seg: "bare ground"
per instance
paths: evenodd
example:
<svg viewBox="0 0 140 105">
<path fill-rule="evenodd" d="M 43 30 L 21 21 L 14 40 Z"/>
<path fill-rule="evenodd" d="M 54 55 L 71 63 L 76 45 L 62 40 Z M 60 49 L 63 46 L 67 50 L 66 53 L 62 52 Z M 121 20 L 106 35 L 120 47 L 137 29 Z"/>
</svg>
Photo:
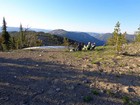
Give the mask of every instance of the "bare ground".
<svg viewBox="0 0 140 105">
<path fill-rule="evenodd" d="M 112 57 L 111 59 L 105 59 L 104 62 L 92 62 L 91 56 L 85 56 L 79 57 L 75 56 L 74 52 L 58 51 L 54 50 L 50 51 L 46 50 L 33 50 L 29 51 L 19 50 L 18 51 L 8 52 L 0 52 L 0 105 L 122 105 L 126 104 L 133 105 L 140 105 L 140 56 L 136 56 L 126 55 Z M 89 53 L 86 52 L 81 52 L 85 55 Z M 91 55 L 94 52 L 90 52 Z"/>
</svg>

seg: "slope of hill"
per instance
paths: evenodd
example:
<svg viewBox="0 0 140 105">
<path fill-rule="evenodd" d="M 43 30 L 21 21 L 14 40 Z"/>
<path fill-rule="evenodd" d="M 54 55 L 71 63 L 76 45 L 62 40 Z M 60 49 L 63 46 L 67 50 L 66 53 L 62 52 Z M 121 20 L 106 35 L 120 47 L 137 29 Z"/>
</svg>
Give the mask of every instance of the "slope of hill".
<svg viewBox="0 0 140 105">
<path fill-rule="evenodd" d="M 66 31 L 62 29 L 53 30 L 43 29 L 33 28 L 28 29 L 31 31 L 42 32 L 49 33 L 51 34 L 60 36 L 65 37 L 72 39 L 75 39 L 77 41 L 87 43 L 89 41 L 93 42 L 92 41 L 94 40 L 97 44 L 98 45 L 104 45 L 102 44 L 106 43 L 107 39 L 112 36 L 112 33 L 103 33 L 87 32 L 72 32 Z M 130 42 L 134 41 L 134 37 L 136 37 L 132 34 L 127 34 L 126 37 L 129 42 Z M 19 31 L 19 27 L 7 27 L 7 29 L 9 32 L 14 31 Z M 1 26 L 0 28 L 1 29 Z M 1 33 L 1 30 L 0 31 Z"/>
<path fill-rule="evenodd" d="M 41 29 L 35 28 L 31 28 L 28 30 L 32 31 L 39 32 L 49 33 L 53 35 L 61 36 L 62 37 L 66 37 L 70 39 L 75 40 L 79 42 L 89 43 L 87 42 L 91 41 L 89 42 L 94 42 L 98 45 L 102 45 L 106 43 L 108 38 L 110 38 L 112 35 L 112 33 L 103 33 L 87 32 L 78 32 L 66 31 L 62 29 L 52 30 Z M 134 40 L 135 36 L 132 34 L 127 34 L 126 37 L 129 42 L 135 41 Z M 19 27 L 7 27 L 7 29 L 9 32 L 16 31 L 18 32 L 19 31 Z M 0 28 L 1 29 L 1 26 Z M 1 30 L 0 31 L 1 33 Z"/>
<path fill-rule="evenodd" d="M 29 40 L 32 40 L 28 37 L 31 36 L 32 36 L 32 35 L 36 37 L 38 39 L 42 41 L 42 45 L 47 46 L 52 46 L 63 45 L 64 43 L 64 37 L 59 36 L 55 35 L 52 35 L 48 33 L 41 32 L 31 31 L 27 31 L 26 34 L 28 36 L 27 39 L 29 38 Z M 13 37 L 15 37 L 16 40 L 19 36 L 20 34 L 20 33 L 16 31 L 13 31 L 8 33 Z M 74 43 L 78 43 L 76 41 L 72 40 L 68 40 L 69 44 L 70 42 L 72 46 Z M 1 32 L 0 34 L 1 36 Z"/>
<path fill-rule="evenodd" d="M 63 45 L 64 43 L 64 37 L 55 35 L 52 35 L 48 33 L 44 33 L 42 32 L 40 33 L 39 31 L 38 35 L 37 35 L 40 40 L 42 40 L 43 45 L 50 45 L 48 46 L 52 45 L 50 46 Z M 68 42 L 72 44 L 77 43 L 77 41 L 72 40 L 68 40 Z"/>
<path fill-rule="evenodd" d="M 88 33 L 88 34 L 102 41 L 107 42 L 108 38 L 109 38 L 114 34 L 110 33 L 103 33 L 101 34 L 97 33 L 93 33 L 92 32 Z M 126 34 L 126 39 L 130 42 L 134 41 L 135 35 L 131 34 Z"/>
<path fill-rule="evenodd" d="M 113 47 L 107 46 L 96 47 L 94 51 L 78 52 L 74 52 L 72 53 L 61 49 L 47 50 L 49 49 L 43 50 L 15 50 L 11 52 L 0 52 L 0 105 L 140 105 L 140 55 L 139 55 L 140 43 L 130 44 L 126 45 L 126 55 L 117 55 Z"/>
<path fill-rule="evenodd" d="M 66 31 L 61 29 L 57 29 L 57 30 L 50 31 L 49 33 L 53 35 L 57 35 L 62 37 L 66 37 L 66 38 L 70 39 L 83 43 L 87 44 L 89 42 L 94 43 L 95 41 L 96 45 L 100 46 L 98 45 L 103 45 L 104 43 L 104 42 L 92 36 L 87 33 L 83 32 L 74 32 Z"/>
</svg>

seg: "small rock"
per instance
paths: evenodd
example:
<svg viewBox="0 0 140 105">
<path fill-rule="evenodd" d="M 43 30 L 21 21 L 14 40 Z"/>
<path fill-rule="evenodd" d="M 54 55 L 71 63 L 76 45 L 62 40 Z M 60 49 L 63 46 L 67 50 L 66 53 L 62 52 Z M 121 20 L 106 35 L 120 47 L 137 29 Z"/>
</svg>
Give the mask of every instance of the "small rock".
<svg viewBox="0 0 140 105">
<path fill-rule="evenodd" d="M 136 64 L 132 64 L 132 67 L 137 68 L 137 65 Z"/>
<path fill-rule="evenodd" d="M 46 73 L 49 75 L 51 75 L 51 73 Z"/>
<path fill-rule="evenodd" d="M 39 57 L 43 56 L 41 55 L 40 53 Z"/>
<path fill-rule="evenodd" d="M 11 98 L 7 97 L 6 96 L 5 101 L 9 101 L 9 99 Z"/>
<path fill-rule="evenodd" d="M 116 94 L 120 91 L 117 90 L 113 90 L 112 93 Z"/>
<path fill-rule="evenodd" d="M 61 102 L 62 104 L 65 103 L 65 100 L 62 100 Z"/>
<path fill-rule="evenodd" d="M 104 72 L 102 72 L 101 75 L 103 75 L 103 76 L 107 74 Z"/>
<path fill-rule="evenodd" d="M 56 92 L 52 89 L 50 90 L 48 90 L 48 94 L 54 94 Z"/>
<path fill-rule="evenodd" d="M 84 68 L 86 68 L 89 67 L 85 64 L 81 66 Z"/>
<path fill-rule="evenodd" d="M 0 99 L 1 100 L 3 100 L 8 101 L 9 99 L 9 97 L 3 97 L 1 98 Z"/>
<path fill-rule="evenodd" d="M 59 83 L 59 79 L 55 79 L 55 80 L 51 82 L 55 85 L 57 85 Z"/>
<path fill-rule="evenodd" d="M 42 89 L 37 92 L 39 94 L 44 93 L 44 89 Z"/>
<path fill-rule="evenodd" d="M 117 56 L 116 59 L 118 60 L 123 58 L 121 56 Z"/>
<path fill-rule="evenodd" d="M 100 90 L 101 93 L 105 93 L 105 91 L 104 90 Z"/>
<path fill-rule="evenodd" d="M 7 84 L 7 86 L 11 84 L 9 83 L 5 83 L 6 86 Z"/>
<path fill-rule="evenodd" d="M 72 84 L 72 86 L 67 87 L 68 89 L 73 90 L 75 88 Z"/>
<path fill-rule="evenodd" d="M 120 75 L 124 74 L 122 73 L 124 72 L 119 72 Z"/>
<path fill-rule="evenodd" d="M 36 64 L 36 68 L 37 67 L 40 65 Z"/>
<path fill-rule="evenodd" d="M 90 89 L 91 88 L 95 87 L 95 83 L 91 83 L 90 85 Z"/>
<path fill-rule="evenodd" d="M 125 69 L 130 69 L 130 66 L 126 66 Z"/>
<path fill-rule="evenodd" d="M 25 95 L 29 94 L 27 92 L 23 92 L 24 96 Z"/>
<path fill-rule="evenodd" d="M 82 83 L 90 83 L 90 80 L 86 79 L 82 81 L 84 82 Z"/>
<path fill-rule="evenodd" d="M 58 93 L 61 89 L 60 88 L 56 88 L 56 90 Z"/>
<path fill-rule="evenodd" d="M 75 50 L 74 49 L 70 49 L 70 52 L 74 52 Z"/>
</svg>

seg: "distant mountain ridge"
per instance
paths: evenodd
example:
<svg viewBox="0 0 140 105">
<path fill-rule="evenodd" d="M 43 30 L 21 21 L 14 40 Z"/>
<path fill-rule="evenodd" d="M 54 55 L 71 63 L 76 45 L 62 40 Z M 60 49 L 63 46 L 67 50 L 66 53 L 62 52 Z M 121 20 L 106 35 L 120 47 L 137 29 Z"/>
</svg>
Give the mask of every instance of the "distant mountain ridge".
<svg viewBox="0 0 140 105">
<path fill-rule="evenodd" d="M 96 38 L 105 42 L 107 42 L 108 38 L 112 37 L 114 35 L 111 33 L 101 33 L 103 34 L 95 33 L 89 33 L 90 35 Z M 133 34 L 126 34 L 126 38 L 128 42 L 131 42 L 135 40 L 135 35 Z"/>
<path fill-rule="evenodd" d="M 113 34 L 111 33 L 101 33 L 103 34 L 92 32 L 78 32 L 66 31 L 62 29 L 58 29 L 56 30 L 50 31 L 49 33 L 51 34 L 60 36 L 69 38 L 70 39 L 75 40 L 81 42 L 87 43 L 90 42 L 94 42 L 98 45 L 103 45 L 107 42 L 108 38 L 112 37 Z M 128 42 L 130 42 L 134 41 L 135 37 L 135 35 L 131 34 L 126 34 L 126 38 Z"/>
<path fill-rule="evenodd" d="M 51 30 L 44 29 L 34 28 L 29 28 L 29 30 L 39 32 L 46 32 L 44 33 L 51 31 Z M 13 31 L 17 31 L 18 32 L 19 31 L 19 27 L 7 27 L 7 31 L 12 32 Z M 0 32 L 2 32 L 2 29 L 1 31 L 2 27 L 0 27 Z M 25 29 L 24 27 L 23 29 Z"/>
<path fill-rule="evenodd" d="M 104 41 L 102 41 L 92 36 L 87 33 L 83 32 L 76 32 L 66 31 L 62 29 L 58 29 L 56 30 L 50 31 L 49 34 L 56 35 L 63 37 L 65 37 L 69 39 L 77 41 L 83 43 L 87 44 L 89 42 L 94 43 L 95 41 L 96 45 L 98 45 L 99 46 L 104 44 Z"/>
<path fill-rule="evenodd" d="M 110 33 L 103 33 L 87 32 L 80 32 L 72 31 L 68 31 L 61 29 L 51 30 L 43 29 L 33 28 L 28 29 L 31 31 L 42 32 L 49 33 L 53 35 L 61 36 L 62 37 L 66 37 L 73 40 L 84 43 L 85 43 L 87 44 L 90 40 L 90 42 L 94 42 L 98 45 L 103 45 L 107 42 L 108 38 L 109 38 L 114 34 Z M 126 37 L 126 39 L 130 42 L 134 41 L 135 37 L 135 35 L 131 34 L 127 34 Z M 16 31 L 18 32 L 19 31 L 19 27 L 7 27 L 7 29 L 9 32 Z M 2 31 L 0 26 L 0 32 Z"/>
</svg>

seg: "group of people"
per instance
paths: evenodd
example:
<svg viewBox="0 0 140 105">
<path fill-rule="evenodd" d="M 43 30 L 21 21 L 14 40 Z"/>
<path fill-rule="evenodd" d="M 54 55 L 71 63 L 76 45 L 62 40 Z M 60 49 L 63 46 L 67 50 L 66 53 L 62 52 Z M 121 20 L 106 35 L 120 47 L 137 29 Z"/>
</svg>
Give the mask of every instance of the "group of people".
<svg viewBox="0 0 140 105">
<path fill-rule="evenodd" d="M 76 49 L 73 50 L 75 51 L 83 51 L 81 50 L 85 51 L 90 50 L 95 50 L 93 49 L 97 46 L 95 45 L 97 44 L 89 42 L 87 43 L 89 44 L 85 45 L 81 43 L 77 43 L 79 44 L 77 45 Z"/>
</svg>

